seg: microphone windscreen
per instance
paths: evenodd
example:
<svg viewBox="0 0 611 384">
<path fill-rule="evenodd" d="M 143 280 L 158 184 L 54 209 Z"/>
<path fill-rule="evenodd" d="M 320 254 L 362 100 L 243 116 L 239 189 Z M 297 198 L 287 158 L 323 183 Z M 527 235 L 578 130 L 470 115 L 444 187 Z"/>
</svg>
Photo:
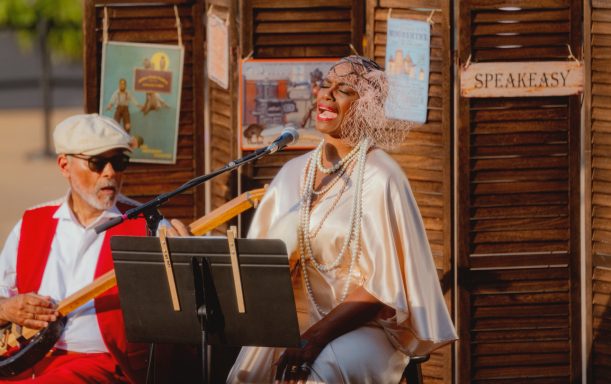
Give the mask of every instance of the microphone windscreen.
<svg viewBox="0 0 611 384">
<path fill-rule="evenodd" d="M 286 133 L 291 135 L 292 137 L 292 141 L 288 144 L 293 144 L 298 141 L 299 137 L 299 133 L 296 129 L 291 127 L 286 127 L 288 128 L 283 129 L 282 134 Z"/>
</svg>

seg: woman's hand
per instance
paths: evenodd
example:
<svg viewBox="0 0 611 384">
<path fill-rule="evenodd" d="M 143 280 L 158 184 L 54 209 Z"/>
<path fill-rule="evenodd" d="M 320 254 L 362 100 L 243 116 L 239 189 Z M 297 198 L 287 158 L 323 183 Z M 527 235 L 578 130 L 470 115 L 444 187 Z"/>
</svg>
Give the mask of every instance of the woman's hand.
<svg viewBox="0 0 611 384">
<path fill-rule="evenodd" d="M 369 293 L 362 287 L 358 287 L 347 296 L 345 300 L 334 308 L 325 316 L 306 331 L 301 337 L 305 342 L 301 348 L 288 348 L 277 362 L 275 382 L 283 382 L 294 383 L 305 382 L 310 373 L 310 367 L 327 344 L 339 337 L 365 324 L 386 310 L 392 310 Z"/>
<path fill-rule="evenodd" d="M 50 322 L 54 321 L 60 316 L 56 310 L 56 306 L 50 296 L 43 296 L 33 293 L 20 294 L 13 297 L 0 299 L 0 322 L 10 322 L 33 329 L 41 329 L 47 327 Z"/>
<path fill-rule="evenodd" d="M 303 339 L 301 348 L 287 348 L 276 363 L 277 366 L 276 371 L 275 383 L 305 383 L 310 373 L 310 368 L 325 346 Z"/>
</svg>

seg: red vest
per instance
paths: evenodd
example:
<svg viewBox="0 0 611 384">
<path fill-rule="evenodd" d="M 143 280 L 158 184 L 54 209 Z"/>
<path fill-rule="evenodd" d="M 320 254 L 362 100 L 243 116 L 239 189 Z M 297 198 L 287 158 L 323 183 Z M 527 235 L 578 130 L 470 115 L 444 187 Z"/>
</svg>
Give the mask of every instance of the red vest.
<svg viewBox="0 0 611 384">
<path fill-rule="evenodd" d="M 23 216 L 17 258 L 17 278 L 16 283 L 18 291 L 22 293 L 37 292 L 40 287 L 58 222 L 53 216 L 59 205 L 36 208 L 26 211 Z M 145 370 L 147 346 L 143 344 L 128 343 L 125 334 L 123 317 L 120 305 L 117 287 L 115 286 L 94 300 L 97 318 L 103 339 L 109 351 L 126 376 L 133 382 L 142 382 Z M 106 231 L 105 236 L 96 267 L 94 278 L 99 277 L 114 267 L 110 247 L 110 237 L 117 235 L 140 236 L 146 235 L 146 224 L 144 218 L 126 221 Z"/>
</svg>

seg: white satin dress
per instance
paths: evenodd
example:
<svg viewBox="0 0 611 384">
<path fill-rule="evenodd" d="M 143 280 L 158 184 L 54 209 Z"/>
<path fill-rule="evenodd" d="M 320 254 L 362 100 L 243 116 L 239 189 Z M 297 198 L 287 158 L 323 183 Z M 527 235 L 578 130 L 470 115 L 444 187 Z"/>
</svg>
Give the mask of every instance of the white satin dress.
<svg viewBox="0 0 611 384">
<path fill-rule="evenodd" d="M 398 383 L 410 356 L 426 354 L 456 339 L 456 333 L 444 301 L 422 220 L 407 179 L 397 163 L 386 152 L 375 148 L 367 154 L 363 190 L 363 211 L 361 241 L 362 252 L 352 278 L 349 292 L 361 286 L 383 303 L 395 310 L 395 316 L 389 319 L 378 319 L 334 340 L 326 346 L 313 364 L 308 383 Z M 285 241 L 290 259 L 294 294 L 301 334 L 322 318 L 308 297 L 300 269 L 297 235 L 300 196 L 309 152 L 286 163 L 271 183 L 255 214 L 248 234 L 249 238 L 278 238 Z M 328 263 L 336 258 L 347 235 L 353 199 L 355 171 L 334 209 L 330 212 L 316 236 L 311 242 L 313 253 L 319 262 Z M 227 379 L 227 383 L 273 383 L 275 374 L 275 363 L 283 352 L 283 348 L 243 347 Z M 327 312 L 339 304 L 350 264 L 349 251 L 338 269 L 322 273 L 309 263 L 307 267 L 314 296 L 318 304 Z M 316 229 L 339 193 L 343 181 L 339 181 L 311 210 L 310 231 Z"/>
</svg>

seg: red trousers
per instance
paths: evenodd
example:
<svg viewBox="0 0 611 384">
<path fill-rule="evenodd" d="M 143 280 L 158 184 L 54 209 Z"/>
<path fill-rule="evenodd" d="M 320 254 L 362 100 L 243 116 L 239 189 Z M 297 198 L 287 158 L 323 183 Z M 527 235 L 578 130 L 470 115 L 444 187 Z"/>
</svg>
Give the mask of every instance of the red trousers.
<svg viewBox="0 0 611 384">
<path fill-rule="evenodd" d="M 128 381 L 121 375 L 117 374 L 116 369 L 116 364 L 109 353 L 63 353 L 51 353 L 36 364 L 32 368 L 13 378 L 9 379 L 0 379 L 0 383 L 57 384 L 78 384 L 101 383 L 127 383 Z"/>
</svg>

